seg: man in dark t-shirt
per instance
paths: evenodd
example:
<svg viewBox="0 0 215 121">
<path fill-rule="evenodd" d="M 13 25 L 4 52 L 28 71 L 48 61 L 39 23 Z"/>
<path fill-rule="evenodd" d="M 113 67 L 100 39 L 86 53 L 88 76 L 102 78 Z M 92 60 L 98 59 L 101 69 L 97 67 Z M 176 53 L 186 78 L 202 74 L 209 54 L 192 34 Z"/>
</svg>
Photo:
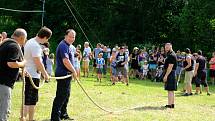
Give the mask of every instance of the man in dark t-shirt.
<svg viewBox="0 0 215 121">
<path fill-rule="evenodd" d="M 76 33 L 73 29 L 69 29 L 68 31 L 67 29 L 64 39 L 59 44 L 56 51 L 56 65 L 55 76 L 65 76 L 72 73 L 73 75 L 74 80 L 77 80 L 77 74 L 75 69 L 73 65 L 74 59 L 74 55 L 75 51 L 73 48 L 72 43 L 75 41 Z M 71 77 L 69 77 L 62 80 L 57 79 L 57 84 L 56 97 L 54 98 L 51 116 L 51 121 L 72 120 L 74 119 L 70 118 L 67 112 L 67 106 L 69 101 L 71 86 Z"/>
<path fill-rule="evenodd" d="M 3 121 L 7 121 L 10 104 L 11 96 L 11 91 L 18 76 L 19 70 L 20 67 L 24 67 L 23 55 L 21 50 L 21 46 L 24 45 L 27 35 L 26 31 L 23 29 L 16 29 L 12 36 L 13 39 L 5 39 L 3 43 L 0 46 L 0 120 Z"/>
<path fill-rule="evenodd" d="M 204 85 L 205 89 L 207 93 L 207 95 L 212 95 L 209 93 L 209 89 L 206 78 L 206 61 L 205 57 L 202 56 L 202 52 L 203 51 L 199 50 L 197 55 L 195 55 L 196 60 L 195 71 L 194 69 L 194 74 L 196 81 L 195 79 L 196 85 L 196 93 L 194 94 L 198 94 L 201 90 L 200 91 L 200 86 L 201 84 Z"/>
<path fill-rule="evenodd" d="M 167 57 L 164 64 L 165 74 L 163 80 L 165 84 L 165 90 L 169 91 L 168 92 L 168 105 L 164 106 L 167 108 L 174 108 L 174 91 L 178 90 L 177 89 L 177 82 L 175 78 L 175 72 L 177 65 L 177 58 L 175 53 L 172 49 L 172 44 L 170 43 L 166 43 L 165 46 L 165 50 L 167 54 Z"/>
</svg>

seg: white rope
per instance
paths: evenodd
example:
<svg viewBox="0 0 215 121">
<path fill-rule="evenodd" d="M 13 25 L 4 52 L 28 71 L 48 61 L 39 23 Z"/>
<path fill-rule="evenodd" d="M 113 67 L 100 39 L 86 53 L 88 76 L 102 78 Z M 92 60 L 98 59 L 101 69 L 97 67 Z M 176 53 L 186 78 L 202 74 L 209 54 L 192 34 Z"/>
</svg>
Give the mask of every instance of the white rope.
<svg viewBox="0 0 215 121">
<path fill-rule="evenodd" d="M 32 10 L 34 11 L 24 10 L 20 10 L 12 9 L 4 8 L 0 8 L 0 10 L 2 10 L 14 12 L 27 13 L 42 13 L 46 11 Z"/>
<path fill-rule="evenodd" d="M 33 80 L 31 75 L 27 72 L 26 72 L 29 78 L 31 84 L 34 88 L 38 90 L 39 89 L 43 87 L 45 82 L 45 79 L 43 79 L 41 85 L 40 86 L 36 86 Z"/>
</svg>

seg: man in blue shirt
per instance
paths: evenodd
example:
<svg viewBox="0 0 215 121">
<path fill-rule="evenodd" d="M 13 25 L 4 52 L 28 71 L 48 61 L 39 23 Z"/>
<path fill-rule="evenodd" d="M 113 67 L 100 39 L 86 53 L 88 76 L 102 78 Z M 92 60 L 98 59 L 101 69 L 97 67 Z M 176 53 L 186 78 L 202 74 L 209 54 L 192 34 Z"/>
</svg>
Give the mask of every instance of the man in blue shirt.
<svg viewBox="0 0 215 121">
<path fill-rule="evenodd" d="M 72 29 L 70 29 L 66 31 L 66 32 L 64 40 L 61 41 L 58 46 L 56 52 L 56 67 L 55 76 L 65 76 L 72 73 L 75 80 L 77 79 L 77 74 L 74 68 L 73 64 L 74 56 L 74 52 L 71 51 L 75 51 L 71 48 L 72 43 L 75 41 L 76 32 Z M 52 110 L 51 117 L 51 121 L 70 120 L 74 120 L 70 118 L 67 113 L 67 106 L 69 99 L 70 95 L 71 77 L 70 77 L 62 80 L 57 80 L 57 87 L 56 96 L 54 100 Z"/>
</svg>

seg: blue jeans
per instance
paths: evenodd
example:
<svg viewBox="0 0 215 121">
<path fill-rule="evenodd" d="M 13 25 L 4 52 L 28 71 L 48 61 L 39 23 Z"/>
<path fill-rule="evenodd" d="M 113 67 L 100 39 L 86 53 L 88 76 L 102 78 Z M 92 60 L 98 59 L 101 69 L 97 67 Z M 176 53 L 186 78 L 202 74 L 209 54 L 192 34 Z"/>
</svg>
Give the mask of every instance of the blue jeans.
<svg viewBox="0 0 215 121">
<path fill-rule="evenodd" d="M 69 100 L 70 94 L 71 82 L 71 78 L 66 78 L 68 79 L 58 80 L 57 81 L 57 87 L 56 96 L 53 102 L 53 104 L 51 116 L 51 121 L 60 121 L 60 117 L 67 115 L 68 115 L 67 112 L 67 105 Z"/>
</svg>

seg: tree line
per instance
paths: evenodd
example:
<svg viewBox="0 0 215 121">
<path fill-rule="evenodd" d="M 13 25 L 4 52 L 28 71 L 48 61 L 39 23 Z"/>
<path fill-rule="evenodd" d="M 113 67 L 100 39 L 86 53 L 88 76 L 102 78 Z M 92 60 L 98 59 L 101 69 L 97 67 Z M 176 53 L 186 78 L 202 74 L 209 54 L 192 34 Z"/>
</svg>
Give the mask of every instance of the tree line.
<svg viewBox="0 0 215 121">
<path fill-rule="evenodd" d="M 214 46 L 215 44 L 215 0 L 64 0 L 66 1 L 79 22 L 93 46 L 94 45 L 99 42 L 111 45 L 124 43 L 131 47 L 137 46 L 142 47 L 146 44 L 154 44 L 161 47 L 165 42 L 172 42 L 174 45 L 174 49 L 179 49 L 183 50 L 186 46 L 195 51 L 201 48 L 205 54 L 215 50 Z M 54 51 L 58 43 L 63 37 L 65 30 L 69 28 L 74 28 L 78 34 L 75 44 L 83 44 L 84 41 L 87 41 L 85 37 L 71 13 L 63 0 L 45 0 L 44 25 L 52 29 L 53 31 L 53 36 L 50 41 L 51 45 L 51 50 Z M 22 27 L 28 31 L 28 36 L 31 37 L 36 33 L 41 26 L 42 13 L 20 13 L 0 10 L 0 31 L 6 31 L 10 34 L 18 27 Z M 0 7 L 25 10 L 42 10 L 43 0 L 1 0 Z"/>
</svg>

